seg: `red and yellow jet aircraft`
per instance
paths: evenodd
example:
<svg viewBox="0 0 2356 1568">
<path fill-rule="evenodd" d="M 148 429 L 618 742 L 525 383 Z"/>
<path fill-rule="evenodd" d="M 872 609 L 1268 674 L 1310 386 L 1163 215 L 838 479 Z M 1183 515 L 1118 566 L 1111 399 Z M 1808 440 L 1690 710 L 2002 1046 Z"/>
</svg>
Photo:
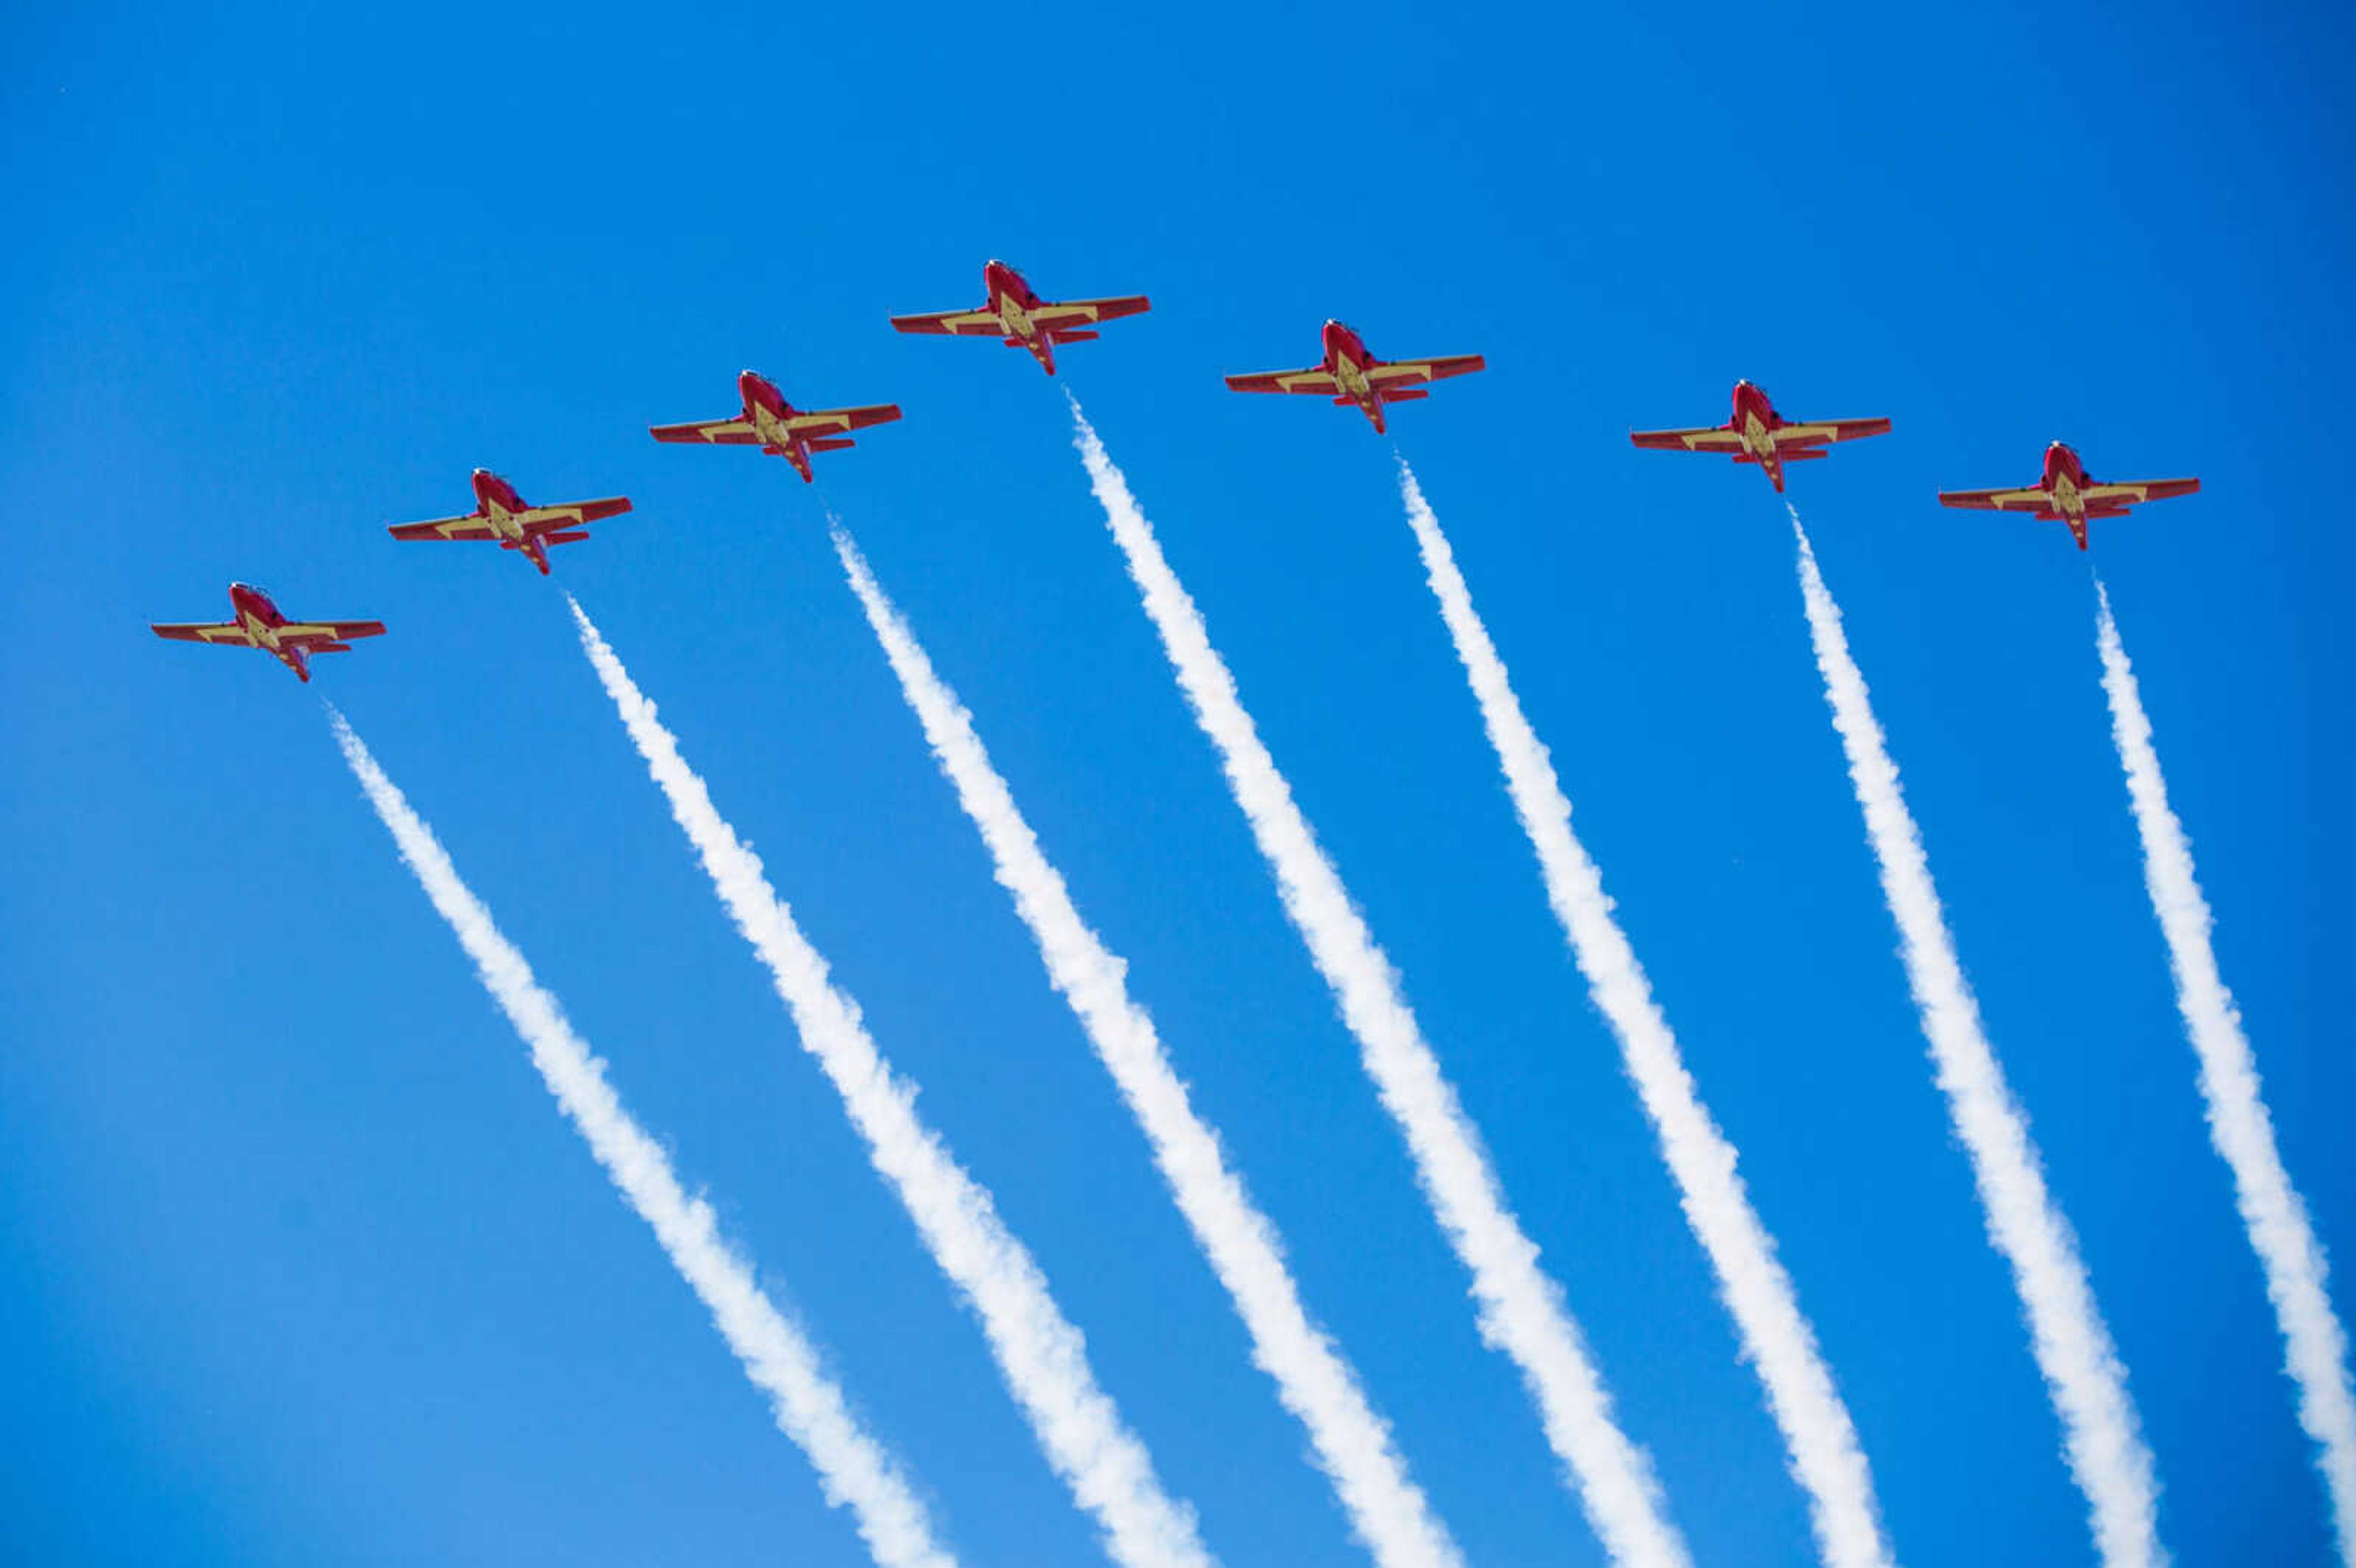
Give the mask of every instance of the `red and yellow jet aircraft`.
<svg viewBox="0 0 2356 1568">
<path fill-rule="evenodd" d="M 1726 425 L 1699 428 L 1632 432 L 1632 442 L 1637 448 L 1730 453 L 1735 463 L 1761 465 L 1778 494 L 1784 490 L 1783 464 L 1826 457 L 1829 443 L 1887 433 L 1892 426 L 1888 417 L 1800 422 L 1783 419 L 1762 390 L 1747 380 L 1739 380 L 1732 392 L 1732 418 Z"/>
<path fill-rule="evenodd" d="M 2087 549 L 2089 518 L 2123 517 L 2136 504 L 2197 493 L 2201 485 L 2197 477 L 2102 484 L 2086 472 L 2077 453 L 2066 443 L 2054 441 L 2045 451 L 2041 478 L 2035 485 L 2015 489 L 1940 492 L 1939 503 L 1951 507 L 2028 513 L 2042 519 L 2066 522 L 2080 549 Z"/>
<path fill-rule="evenodd" d="M 544 576 L 551 572 L 546 548 L 587 539 L 586 524 L 629 512 L 633 508 L 627 497 L 618 496 L 547 507 L 533 507 L 525 502 L 509 481 L 485 468 L 474 469 L 471 480 L 477 505 L 473 513 L 391 527 L 389 530 L 397 540 L 493 540 L 502 549 L 521 552 Z"/>
<path fill-rule="evenodd" d="M 152 630 L 163 638 L 220 645 L 258 648 L 274 656 L 306 684 L 310 679 L 309 656 L 315 654 L 349 651 L 349 640 L 383 635 L 386 628 L 378 621 L 289 622 L 264 591 L 234 581 L 228 587 L 235 619 L 226 624 L 153 624 Z"/>
<path fill-rule="evenodd" d="M 1226 386 L 1236 391 L 1328 396 L 1338 406 L 1357 406 L 1379 434 L 1387 432 L 1383 406 L 1387 403 L 1426 399 L 1430 393 L 1421 388 L 1431 381 L 1485 369 L 1485 360 L 1480 354 L 1387 362 L 1374 357 L 1357 333 L 1339 321 L 1328 319 L 1321 332 L 1323 357 L 1318 366 L 1298 370 L 1226 376 Z"/>
<path fill-rule="evenodd" d="M 1013 268 L 994 259 L 985 264 L 986 302 L 980 306 L 968 311 L 892 316 L 891 325 L 901 333 L 1000 337 L 1007 346 L 1026 348 L 1050 376 L 1055 373 L 1054 348 L 1058 344 L 1097 339 L 1099 334 L 1091 328 L 1102 322 L 1148 312 L 1151 302 L 1143 295 L 1056 302 L 1043 300 Z"/>
<path fill-rule="evenodd" d="M 810 453 L 848 449 L 855 444 L 847 432 L 901 419 L 903 411 L 895 404 L 807 411 L 795 410 L 775 384 L 748 368 L 736 379 L 744 406 L 742 414 L 727 419 L 649 427 L 657 442 L 758 446 L 763 453 L 786 457 L 807 483 L 813 480 Z"/>
</svg>

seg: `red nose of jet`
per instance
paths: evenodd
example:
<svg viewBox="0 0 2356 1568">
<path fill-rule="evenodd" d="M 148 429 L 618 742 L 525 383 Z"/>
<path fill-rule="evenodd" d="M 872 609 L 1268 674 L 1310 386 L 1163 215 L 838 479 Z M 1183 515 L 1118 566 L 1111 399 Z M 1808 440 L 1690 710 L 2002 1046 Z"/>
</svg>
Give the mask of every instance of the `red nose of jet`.
<svg viewBox="0 0 2356 1568">
<path fill-rule="evenodd" d="M 993 293 L 1012 290 L 1019 281 L 1014 270 L 1002 261 L 993 259 L 985 263 L 985 287 Z"/>
<path fill-rule="evenodd" d="M 477 467 L 470 475 L 471 487 L 478 502 L 487 500 L 497 478 L 487 468 Z"/>
<path fill-rule="evenodd" d="M 768 386 L 764 378 L 750 368 L 740 372 L 737 382 L 741 396 L 748 409 L 760 399 L 760 393 Z"/>
</svg>

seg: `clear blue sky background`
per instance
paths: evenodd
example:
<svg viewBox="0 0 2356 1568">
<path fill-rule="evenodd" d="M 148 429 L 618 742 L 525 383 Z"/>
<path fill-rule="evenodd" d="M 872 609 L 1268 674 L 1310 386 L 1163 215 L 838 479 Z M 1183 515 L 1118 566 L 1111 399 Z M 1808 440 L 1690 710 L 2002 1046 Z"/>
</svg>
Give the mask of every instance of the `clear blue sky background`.
<svg viewBox="0 0 2356 1568">
<path fill-rule="evenodd" d="M 1085 399 L 1222 643 L 1248 703 L 1398 965 L 1703 1563 L 1804 1563 L 1799 1495 L 1609 1040 L 1561 947 L 1401 518 L 1388 452 L 1354 413 L 1233 396 L 1218 373 L 1304 363 L 1339 315 L 1382 354 L 1485 351 L 1488 373 L 1399 411 L 1394 427 L 1453 538 L 1706 1094 L 1742 1156 L 1874 1460 L 1906 1562 L 2091 1560 L 2008 1280 L 1945 1128 L 1813 666 L 1781 510 L 1757 475 L 1631 450 L 1630 425 L 1708 422 L 1739 375 L 1792 413 L 1890 415 L 1892 435 L 1794 473 L 1922 825 L 1962 948 L 2141 1402 L 2165 1485 L 2163 1532 L 2186 1563 L 2325 1561 L 2321 1497 L 2258 1275 L 2208 1141 L 2146 899 L 2092 647 L 2086 563 L 2056 526 L 1941 512 L 1939 487 L 2025 480 L 2056 436 L 2103 475 L 2199 473 L 2206 490 L 2100 528 L 2178 803 L 2218 912 L 2224 963 L 2322 1239 L 2356 1268 L 2355 1085 L 2345 1019 L 2353 789 L 2345 446 L 2352 63 L 2344 15 L 2175 4 L 1525 14 L 1423 7 L 486 8 L 19 16 L 0 70 L 0 503 L 11 631 L 0 654 L 0 1554 L 12 1562 L 855 1564 L 862 1559 L 700 1312 L 562 1121 L 359 796 L 317 702 L 269 661 L 156 642 L 148 620 L 214 618 L 232 576 L 269 584 L 296 615 L 381 616 L 391 635 L 326 665 L 318 686 L 350 714 L 981 1566 L 1099 1562 L 1084 1523 L 719 909 L 577 650 L 557 585 L 472 548 L 396 546 L 386 522 L 462 510 L 476 464 L 535 498 L 628 492 L 634 513 L 558 556 L 924 1104 L 1032 1246 L 1171 1485 L 1232 1568 L 1362 1562 L 1104 1076 L 1055 997 L 861 620 L 823 539 L 819 497 L 778 462 L 655 446 L 648 423 L 724 414 L 751 364 L 805 403 L 898 400 L 906 421 L 824 460 L 822 483 L 958 689 L 1474 1564 L 1597 1563 L 1509 1367 L 1478 1344 L 1459 1272 L 1183 707 L 1083 482 L 1055 387 L 991 344 L 899 338 L 888 314 L 965 306 L 990 254 L 1052 294 L 1146 291 L 1154 312 L 1066 355 Z"/>
</svg>

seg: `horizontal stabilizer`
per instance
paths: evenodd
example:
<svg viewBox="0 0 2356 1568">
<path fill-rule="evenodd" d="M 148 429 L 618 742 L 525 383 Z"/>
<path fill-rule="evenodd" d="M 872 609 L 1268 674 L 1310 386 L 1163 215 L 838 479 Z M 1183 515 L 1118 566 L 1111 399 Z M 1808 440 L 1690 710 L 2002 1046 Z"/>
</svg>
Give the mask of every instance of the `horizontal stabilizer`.
<svg viewBox="0 0 2356 1568">
<path fill-rule="evenodd" d="M 1098 332 L 1092 330 L 1056 330 L 1052 335 L 1055 341 L 1059 344 L 1096 340 L 1101 336 Z"/>
<path fill-rule="evenodd" d="M 1395 402 L 1427 399 L 1430 395 L 1428 389 L 1385 389 L 1380 395 L 1385 402 Z"/>
<path fill-rule="evenodd" d="M 855 445 L 855 442 L 849 438 L 812 439 L 806 443 L 809 450 L 816 452 L 828 452 L 850 449 Z"/>
<path fill-rule="evenodd" d="M 584 531 L 552 532 L 541 535 L 541 541 L 545 545 L 555 545 L 584 540 L 590 537 L 589 532 Z"/>
</svg>

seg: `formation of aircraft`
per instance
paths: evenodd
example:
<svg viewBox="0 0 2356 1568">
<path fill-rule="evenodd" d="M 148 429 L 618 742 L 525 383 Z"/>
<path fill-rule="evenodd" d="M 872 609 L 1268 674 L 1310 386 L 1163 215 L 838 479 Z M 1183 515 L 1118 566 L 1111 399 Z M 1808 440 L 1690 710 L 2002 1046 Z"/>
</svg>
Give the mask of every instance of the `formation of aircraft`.
<svg viewBox="0 0 2356 1568">
<path fill-rule="evenodd" d="M 391 537 L 402 540 L 495 540 L 501 549 L 519 551 L 545 576 L 550 573 L 547 548 L 588 539 L 587 524 L 629 512 L 633 507 L 627 496 L 617 496 L 545 507 L 530 506 L 509 481 L 487 469 L 477 468 L 470 477 L 477 506 L 471 513 L 390 527 Z"/>
<path fill-rule="evenodd" d="M 984 266 L 985 301 L 973 310 L 891 317 L 901 333 L 993 337 L 1031 353 L 1049 376 L 1056 374 L 1055 346 L 1098 338 L 1098 324 L 1149 311 L 1144 295 L 1046 301 L 1012 267 L 992 259 Z M 1226 386 L 1236 391 L 1314 395 L 1362 411 L 1377 434 L 1387 433 L 1386 406 L 1428 398 L 1430 383 L 1486 368 L 1480 354 L 1385 361 L 1375 357 L 1356 332 L 1335 319 L 1322 327 L 1322 359 L 1302 369 L 1226 376 Z M 903 418 L 897 403 L 798 411 L 768 379 L 746 368 L 736 379 L 742 411 L 723 419 L 648 427 L 659 443 L 751 446 L 787 460 L 806 483 L 814 481 L 811 454 L 852 447 L 851 432 Z M 1630 432 L 1638 448 L 1719 453 L 1762 469 L 1778 494 L 1785 488 L 1785 464 L 1826 457 L 1831 444 L 1889 432 L 1888 417 L 1802 421 L 1783 418 L 1762 389 L 1744 379 L 1732 389 L 1732 417 L 1722 425 Z M 522 555 L 543 575 L 550 574 L 549 548 L 587 539 L 589 525 L 632 510 L 626 496 L 534 507 L 498 475 L 478 467 L 471 475 L 477 507 L 466 514 L 390 527 L 397 540 L 486 540 Z M 2136 504 L 2198 492 L 2195 477 L 2102 484 L 2090 476 L 2072 447 L 2057 441 L 2047 449 L 2040 481 L 2022 488 L 1940 492 L 1945 507 L 2020 512 L 2067 524 L 2082 550 L 2088 547 L 2088 520 L 2123 516 Z M 311 654 L 348 651 L 350 640 L 384 633 L 376 621 L 289 622 L 265 592 L 233 581 L 229 590 L 235 618 L 227 623 L 154 624 L 155 634 L 167 639 L 263 649 L 307 682 Z"/>
<path fill-rule="evenodd" d="M 1892 426 L 1888 417 L 1801 422 L 1783 419 L 1762 390 L 1749 380 L 1738 380 L 1732 392 L 1732 417 L 1725 425 L 1631 432 L 1632 442 L 1637 448 L 1728 453 L 1736 464 L 1759 465 L 1779 495 L 1784 491 L 1784 464 L 1824 458 L 1830 443 L 1887 433 Z"/>
<path fill-rule="evenodd" d="M 1485 359 L 1477 354 L 1387 362 L 1374 357 L 1355 329 L 1330 318 L 1321 331 L 1323 356 L 1318 365 L 1304 369 L 1226 376 L 1226 386 L 1236 391 L 1327 396 L 1338 406 L 1357 406 L 1378 434 L 1386 433 L 1385 404 L 1427 399 L 1429 382 L 1485 369 Z"/>
<path fill-rule="evenodd" d="M 1027 349 L 1050 377 L 1056 373 L 1054 348 L 1057 344 L 1093 340 L 1099 336 L 1094 326 L 1102 322 L 1148 312 L 1151 302 L 1143 295 L 1055 302 L 1042 299 L 1017 271 L 1001 261 L 993 259 L 984 265 L 985 301 L 971 310 L 894 316 L 890 324 L 901 333 L 1000 337 L 1007 346 Z"/>
<path fill-rule="evenodd" d="M 2125 517 L 2134 505 L 2196 493 L 2201 487 L 2197 477 L 2102 484 L 2086 472 L 2076 450 L 2059 441 L 2048 445 L 2039 483 L 2021 488 L 1940 492 L 1939 504 L 1949 507 L 2024 512 L 2044 520 L 2059 520 L 2067 524 L 2081 551 L 2089 548 L 2089 518 Z"/>
<path fill-rule="evenodd" d="M 742 413 L 725 419 L 649 427 L 657 442 L 758 446 L 763 453 L 786 457 L 807 483 L 815 480 L 809 459 L 812 453 L 842 450 L 854 446 L 849 432 L 899 420 L 903 412 L 895 403 L 799 411 L 787 401 L 775 384 L 750 368 L 741 371 L 737 383 L 743 404 Z"/>
<path fill-rule="evenodd" d="M 348 651 L 350 640 L 383 635 L 387 628 L 379 621 L 289 622 L 264 591 L 233 581 L 228 590 L 235 618 L 226 623 L 155 624 L 151 628 L 159 637 L 216 645 L 257 648 L 271 654 L 305 683 L 311 679 L 309 658 L 311 655 Z"/>
</svg>

